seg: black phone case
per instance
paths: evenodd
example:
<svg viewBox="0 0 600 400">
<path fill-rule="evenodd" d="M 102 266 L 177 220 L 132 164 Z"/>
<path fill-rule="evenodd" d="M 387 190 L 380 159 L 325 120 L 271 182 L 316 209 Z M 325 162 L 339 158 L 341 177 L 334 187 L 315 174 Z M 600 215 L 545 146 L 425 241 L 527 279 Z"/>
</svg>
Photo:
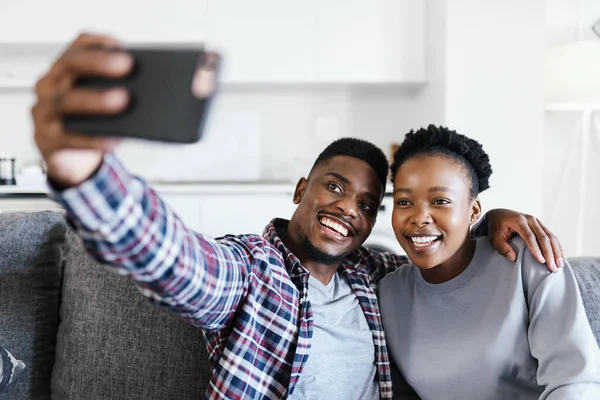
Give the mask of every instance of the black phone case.
<svg viewBox="0 0 600 400">
<path fill-rule="evenodd" d="M 204 99 L 199 99 L 194 96 L 191 89 L 192 80 L 200 59 L 204 54 L 202 50 L 163 49 L 126 49 L 134 57 L 134 67 L 132 73 L 123 79 L 112 79 L 89 77 L 79 79 L 75 85 L 82 88 L 100 88 L 123 87 L 129 91 L 130 103 L 125 111 L 114 115 L 89 116 L 81 115 L 65 117 L 63 123 L 66 131 L 98 136 L 117 137 L 125 137 L 177 143 L 193 143 L 199 141 L 202 135 L 213 95 Z"/>
</svg>

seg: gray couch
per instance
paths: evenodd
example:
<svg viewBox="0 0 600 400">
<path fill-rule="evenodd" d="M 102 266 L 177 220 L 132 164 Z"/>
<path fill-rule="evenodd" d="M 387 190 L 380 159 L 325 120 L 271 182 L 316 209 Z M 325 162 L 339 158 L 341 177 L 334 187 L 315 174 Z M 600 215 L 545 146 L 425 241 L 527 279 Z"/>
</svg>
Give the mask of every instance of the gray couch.
<svg viewBox="0 0 600 400">
<path fill-rule="evenodd" d="M 120 399 L 174 399 L 181 400 L 201 398 L 210 376 L 202 332 L 150 303 L 140 295 L 129 281 L 103 269 L 85 253 L 77 237 L 73 233 L 60 213 L 48 211 L 22 214 L 0 214 L 0 344 L 26 363 L 28 368 L 0 396 L 0 400 L 39 399 L 75 399 L 79 400 Z M 592 326 L 600 344 L 600 260 L 594 259 L 571 260 L 578 276 Z"/>
</svg>

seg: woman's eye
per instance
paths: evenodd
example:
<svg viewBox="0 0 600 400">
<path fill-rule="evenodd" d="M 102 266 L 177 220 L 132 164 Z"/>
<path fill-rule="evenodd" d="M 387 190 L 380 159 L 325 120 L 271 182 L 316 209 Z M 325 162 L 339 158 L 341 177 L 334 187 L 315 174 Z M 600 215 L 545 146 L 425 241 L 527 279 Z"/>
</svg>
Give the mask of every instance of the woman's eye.
<svg viewBox="0 0 600 400">
<path fill-rule="evenodd" d="M 449 200 L 445 199 L 438 199 L 434 201 L 434 204 L 438 205 L 449 204 L 450 202 Z"/>
<path fill-rule="evenodd" d="M 409 204 L 408 200 L 402 199 L 399 200 L 395 203 L 400 206 L 405 206 L 409 205 Z"/>
</svg>

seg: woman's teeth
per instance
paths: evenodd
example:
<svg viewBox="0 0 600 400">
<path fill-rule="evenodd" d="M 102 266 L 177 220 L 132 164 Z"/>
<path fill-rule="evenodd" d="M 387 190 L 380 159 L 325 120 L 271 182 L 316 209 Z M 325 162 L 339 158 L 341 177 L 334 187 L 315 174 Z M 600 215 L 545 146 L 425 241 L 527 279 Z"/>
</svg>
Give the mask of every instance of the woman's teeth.
<svg viewBox="0 0 600 400">
<path fill-rule="evenodd" d="M 410 237 L 410 239 L 415 246 L 416 247 L 425 247 L 431 244 L 440 238 L 439 236 L 421 236 L 419 237 Z"/>
</svg>

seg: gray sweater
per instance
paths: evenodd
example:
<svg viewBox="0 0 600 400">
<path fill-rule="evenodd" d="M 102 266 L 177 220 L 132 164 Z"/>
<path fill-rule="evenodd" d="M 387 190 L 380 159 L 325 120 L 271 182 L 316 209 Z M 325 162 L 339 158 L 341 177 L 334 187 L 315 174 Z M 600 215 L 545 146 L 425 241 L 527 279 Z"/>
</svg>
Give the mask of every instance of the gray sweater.
<svg viewBox="0 0 600 400">
<path fill-rule="evenodd" d="M 476 251 L 470 264 L 458 277 L 440 284 L 429 284 L 422 277 L 418 268 L 412 265 L 399 269 L 382 280 L 380 286 L 380 307 L 390 355 L 407 381 L 423 400 L 458 399 L 462 400 L 509 399 L 600 400 L 600 352 L 588 322 L 573 272 L 569 264 L 555 273 L 551 273 L 533 258 L 521 239 L 513 239 L 512 244 L 519 254 L 516 263 L 512 263 L 495 251 L 485 237 L 477 240 Z"/>
</svg>

